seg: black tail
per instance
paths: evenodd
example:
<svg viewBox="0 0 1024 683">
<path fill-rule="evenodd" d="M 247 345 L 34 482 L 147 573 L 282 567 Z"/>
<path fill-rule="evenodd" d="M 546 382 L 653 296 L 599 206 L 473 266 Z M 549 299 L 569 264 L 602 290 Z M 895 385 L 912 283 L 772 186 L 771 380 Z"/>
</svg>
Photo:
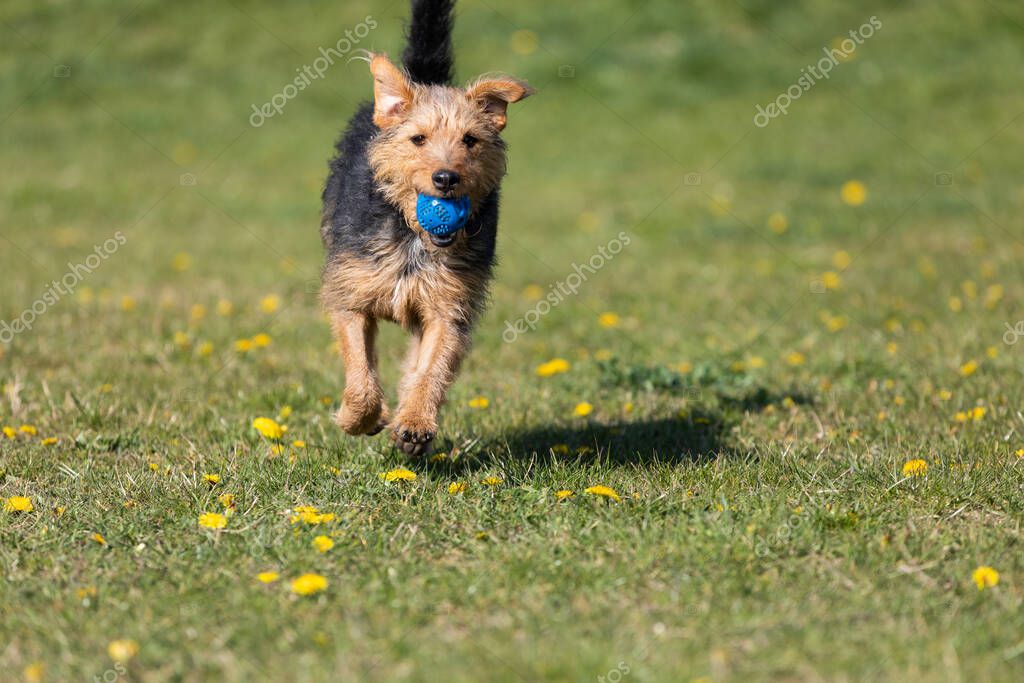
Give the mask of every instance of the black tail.
<svg viewBox="0 0 1024 683">
<path fill-rule="evenodd" d="M 403 54 L 403 63 L 412 80 L 417 83 L 442 85 L 452 83 L 454 60 L 451 40 L 454 0 L 412 0 L 411 20 L 408 35 L 407 45 Z"/>
</svg>

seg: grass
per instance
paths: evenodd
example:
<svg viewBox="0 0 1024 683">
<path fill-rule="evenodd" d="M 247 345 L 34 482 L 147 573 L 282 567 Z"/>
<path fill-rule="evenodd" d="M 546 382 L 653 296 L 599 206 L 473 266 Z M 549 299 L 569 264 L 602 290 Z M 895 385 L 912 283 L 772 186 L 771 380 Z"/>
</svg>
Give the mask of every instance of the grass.
<svg viewBox="0 0 1024 683">
<path fill-rule="evenodd" d="M 344 377 L 315 298 L 319 268 L 318 197 L 331 144 L 356 103 L 371 93 L 363 63 L 338 63 L 259 129 L 248 115 L 369 14 L 379 24 L 358 46 L 398 52 L 406 3 L 103 3 L 82 7 L 9 0 L 0 11 L 0 168 L 0 320 L 13 321 L 67 271 L 120 230 L 125 242 L 0 351 L 0 425 L 34 425 L 38 433 L 0 440 L 0 497 L 29 496 L 33 512 L 0 512 L 0 670 L 31 680 L 90 680 L 111 671 L 132 680 L 921 680 L 1018 680 L 1024 670 L 1024 594 L 1021 348 L 1002 339 L 1022 315 L 1021 67 L 1024 14 L 1011 2 L 879 3 L 871 9 L 820 2 L 699 2 L 459 3 L 459 78 L 499 69 L 528 78 L 541 92 L 511 112 L 499 266 L 492 304 L 442 420 L 442 461 L 407 464 L 383 438 L 349 440 L 330 421 Z M 876 15 L 883 27 L 767 127 L 753 126 L 754 107 L 773 101 L 830 44 Z M 622 231 L 631 243 L 512 344 L 501 332 Z M 381 346 L 388 388 L 394 389 L 404 336 L 387 328 Z M 250 426 L 254 417 L 279 417 L 289 428 L 280 455 Z M 310 597 L 291 594 L 290 580 L 309 571 L 326 577 L 328 588 Z M 306 503 L 336 517 L 319 527 L 291 523 L 292 509 Z M 223 531 L 200 528 L 199 514 L 224 511 L 224 493 L 235 499 Z M 107 646 L 116 639 L 134 640 L 139 652 L 125 664 L 113 662 Z M 867 201 L 848 206 L 839 191 L 851 179 L 864 183 Z M 999 584 L 979 591 L 971 577 L 979 565 L 997 569 Z M 569 372 L 539 378 L 534 368 L 556 357 L 568 360 Z M 416 480 L 386 483 L 378 475 L 406 465 Z M 262 333 L 271 344 L 240 353 L 234 343 Z M 583 493 L 597 483 L 614 488 L 622 502 Z M 926 475 L 904 475 L 904 463 L 924 459 Z M 325 554 L 312 547 L 321 533 L 335 542 Z"/>
</svg>

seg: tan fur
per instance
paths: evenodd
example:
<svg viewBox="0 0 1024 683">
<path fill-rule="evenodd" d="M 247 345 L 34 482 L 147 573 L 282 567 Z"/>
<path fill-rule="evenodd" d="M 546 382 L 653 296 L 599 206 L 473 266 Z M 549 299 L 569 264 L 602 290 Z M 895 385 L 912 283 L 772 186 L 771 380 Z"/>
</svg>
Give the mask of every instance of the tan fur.
<svg viewBox="0 0 1024 683">
<path fill-rule="evenodd" d="M 469 329 L 483 308 L 488 275 L 464 259 L 466 241 L 473 237 L 460 231 L 453 246 L 436 248 L 416 219 L 415 205 L 418 193 L 434 193 L 432 174 L 439 169 L 455 170 L 461 178 L 457 193 L 469 196 L 475 208 L 498 187 L 505 170 L 505 148 L 498 134 L 506 125 L 506 106 L 532 93 L 524 83 L 507 77 L 481 80 L 465 89 L 414 84 L 382 55 L 371 56 L 375 96 L 374 121 L 382 132 L 370 143 L 369 158 L 379 189 L 401 210 L 408 225 L 418 233 L 418 240 L 397 242 L 381 238 L 367 246 L 372 258 L 347 252 L 334 255 L 325 270 L 321 295 L 346 366 L 346 389 L 336 421 L 349 434 L 375 433 L 389 420 L 380 385 L 374 348 L 377 318 L 400 323 L 413 337 L 403 370 L 404 375 L 399 388 L 399 406 L 390 425 L 395 442 L 410 456 L 426 453 L 437 430 L 437 413 L 470 345 Z M 471 147 L 464 144 L 467 133 L 480 141 Z M 424 145 L 412 144 L 411 137 L 425 135 Z"/>
</svg>

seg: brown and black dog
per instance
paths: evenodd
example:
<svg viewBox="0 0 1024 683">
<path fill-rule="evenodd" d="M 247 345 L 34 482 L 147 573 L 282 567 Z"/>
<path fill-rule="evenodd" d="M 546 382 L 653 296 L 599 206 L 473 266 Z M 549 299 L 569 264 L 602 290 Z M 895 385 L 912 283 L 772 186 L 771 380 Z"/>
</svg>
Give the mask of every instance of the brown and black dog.
<svg viewBox="0 0 1024 683">
<path fill-rule="evenodd" d="M 481 78 L 465 88 L 453 87 L 451 35 L 453 0 L 413 0 L 411 24 L 401 70 L 381 54 L 368 55 L 374 83 L 374 102 L 361 106 L 338 143 L 323 196 L 321 234 L 327 254 L 321 297 L 344 361 L 347 382 L 336 421 L 348 434 L 374 434 L 388 426 L 396 445 L 409 455 L 427 454 L 436 433 L 438 412 L 469 348 L 471 327 L 484 306 L 494 261 L 500 183 L 506 169 L 506 147 L 500 135 L 507 122 L 507 106 L 533 93 L 526 83 L 510 77 Z M 413 335 L 394 415 L 389 413 L 379 381 L 375 340 L 379 318 L 398 323 Z M 420 194 L 447 199 L 470 198 L 470 215 L 464 227 L 453 235 L 429 234 L 417 220 L 416 204 Z"/>
</svg>

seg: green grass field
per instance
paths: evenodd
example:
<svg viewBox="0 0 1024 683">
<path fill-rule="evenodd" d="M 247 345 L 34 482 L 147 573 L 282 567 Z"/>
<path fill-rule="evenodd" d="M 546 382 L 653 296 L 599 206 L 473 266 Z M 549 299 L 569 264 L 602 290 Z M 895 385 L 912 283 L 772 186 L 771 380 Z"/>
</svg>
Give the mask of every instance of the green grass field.
<svg viewBox="0 0 1024 683">
<path fill-rule="evenodd" d="M 420 464 L 403 460 L 384 435 L 356 441 L 332 425 L 344 375 L 318 304 L 319 196 L 335 137 L 372 85 L 365 63 L 342 58 L 257 128 L 250 115 L 362 22 L 351 47 L 399 52 L 407 2 L 5 2 L 0 12 L 0 321 L 0 427 L 0 499 L 0 679 L 34 681 L 394 681 L 1017 681 L 1024 678 L 1024 380 L 1022 376 L 1024 209 L 1024 10 L 1011 0 L 849 3 L 767 1 L 461 2 L 456 34 L 459 79 L 501 70 L 529 79 L 540 93 L 511 111 L 498 276 L 471 355 L 443 413 L 438 457 Z M 881 27 L 765 127 L 753 117 L 873 15 Z M 615 240 L 629 241 L 555 306 L 534 317 L 538 300 Z M 387 388 L 393 393 L 406 339 L 390 326 L 380 342 Z M 288 425 L 277 446 L 251 427 L 259 416 Z M 307 572 L 325 577 L 326 589 L 299 596 L 291 582 Z M 506 342 L 506 323 L 527 316 L 536 327 Z M 417 476 L 387 483 L 380 475 L 403 466 Z M 222 530 L 199 525 L 203 513 L 224 515 Z M 541 376 L 536 369 L 556 358 L 567 371 Z M 595 484 L 612 488 L 620 500 L 584 492 Z"/>
</svg>

